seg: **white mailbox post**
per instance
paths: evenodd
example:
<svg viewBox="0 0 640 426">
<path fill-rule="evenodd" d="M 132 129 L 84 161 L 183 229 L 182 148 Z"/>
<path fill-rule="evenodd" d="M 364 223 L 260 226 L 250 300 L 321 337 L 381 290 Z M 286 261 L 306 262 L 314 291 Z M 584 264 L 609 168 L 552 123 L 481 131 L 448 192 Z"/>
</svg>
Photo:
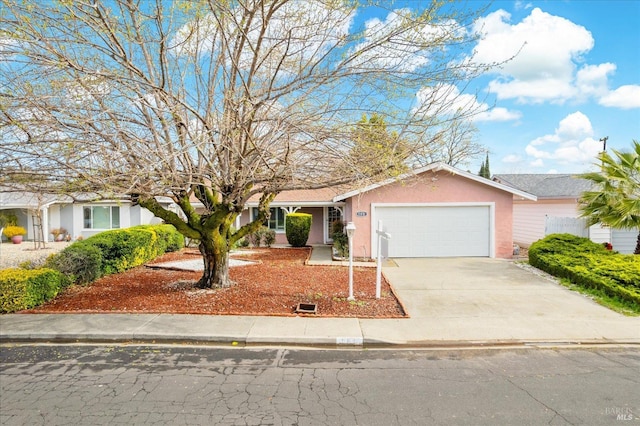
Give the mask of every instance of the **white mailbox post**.
<svg viewBox="0 0 640 426">
<path fill-rule="evenodd" d="M 347 300 L 351 301 L 355 300 L 353 293 L 353 239 L 355 232 L 356 228 L 354 222 L 349 222 L 345 228 L 347 232 L 349 249 L 349 296 Z"/>
<path fill-rule="evenodd" d="M 383 225 L 382 220 L 378 220 L 378 229 L 376 230 L 377 236 L 377 263 L 376 286 L 376 299 L 379 299 L 381 296 L 381 272 L 382 268 L 381 261 L 381 251 L 382 239 L 388 240 L 391 239 L 391 235 L 383 231 Z"/>
</svg>

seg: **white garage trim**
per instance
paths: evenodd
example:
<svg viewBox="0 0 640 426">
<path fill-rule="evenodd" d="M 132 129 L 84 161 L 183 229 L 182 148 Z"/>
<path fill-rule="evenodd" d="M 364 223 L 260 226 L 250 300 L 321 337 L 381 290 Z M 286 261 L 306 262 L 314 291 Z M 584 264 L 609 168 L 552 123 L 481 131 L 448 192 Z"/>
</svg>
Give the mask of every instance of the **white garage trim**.
<svg viewBox="0 0 640 426">
<path fill-rule="evenodd" d="M 489 246 L 488 254 L 491 259 L 495 257 L 495 202 L 460 202 L 458 203 L 371 203 L 371 247 L 372 253 L 377 253 L 377 236 L 376 232 L 378 225 L 379 216 L 377 208 L 410 207 L 461 207 L 487 207 L 489 211 L 489 232 L 488 230 Z M 387 225 L 383 223 L 383 230 L 388 231 Z M 393 240 L 393 232 L 391 232 L 391 237 Z"/>
</svg>

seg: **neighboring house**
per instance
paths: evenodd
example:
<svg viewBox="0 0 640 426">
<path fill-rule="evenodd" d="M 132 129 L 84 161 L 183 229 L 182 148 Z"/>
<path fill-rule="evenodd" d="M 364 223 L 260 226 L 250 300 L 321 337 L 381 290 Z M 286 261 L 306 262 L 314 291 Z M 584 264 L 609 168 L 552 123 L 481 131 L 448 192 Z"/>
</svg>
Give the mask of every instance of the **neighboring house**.
<svg viewBox="0 0 640 426">
<path fill-rule="evenodd" d="M 73 198 L 64 196 L 45 195 L 26 192 L 8 192 L 0 191 L 0 213 L 16 214 L 19 225 L 27 229 L 26 239 L 33 241 L 36 237 L 39 210 L 42 222 L 42 231 L 45 241 L 53 241 L 52 229 L 64 228 L 71 239 L 75 240 L 79 237 L 85 238 L 105 230 L 123 228 L 136 225 L 161 223 L 160 219 L 155 217 L 151 212 L 126 200 L 98 201 L 93 201 L 88 197 L 78 196 Z M 171 204 L 169 199 L 161 201 L 166 205 Z"/>
<path fill-rule="evenodd" d="M 591 188 L 590 182 L 570 174 L 498 174 L 493 176 L 494 181 L 537 196 L 537 202 L 515 197 L 513 209 L 513 236 L 514 242 L 522 246 L 526 247 L 548 234 L 559 231 L 554 225 L 560 222 L 562 218 L 577 218 L 581 215 L 578 210 L 578 200 L 581 194 Z M 587 229 L 583 226 L 582 235 L 598 243 L 610 242 L 614 249 L 622 253 L 634 253 L 638 232 L 633 230 L 627 230 L 613 229 L 599 225 L 595 225 Z M 579 235 L 581 232 L 570 232 Z"/>
<path fill-rule="evenodd" d="M 535 201 L 536 197 L 524 191 L 486 179 L 441 163 L 435 163 L 408 174 L 363 188 L 347 191 L 330 188 L 312 191 L 290 191 L 279 194 L 271 204 L 271 217 L 266 225 L 276 231 L 276 243 L 286 243 L 284 218 L 287 213 L 297 211 L 311 214 L 313 218 L 308 244 L 331 243 L 330 233 L 331 223 L 336 220 L 355 223 L 356 229 L 354 240 L 354 257 L 374 258 L 377 247 L 376 229 L 379 220 L 383 220 L 383 229 L 391 235 L 391 239 L 382 246 L 387 257 L 449 257 L 466 256 L 512 258 L 513 252 L 512 225 L 513 197 Z M 250 200 L 238 221 L 238 226 L 244 225 L 256 215 L 257 197 Z"/>
</svg>

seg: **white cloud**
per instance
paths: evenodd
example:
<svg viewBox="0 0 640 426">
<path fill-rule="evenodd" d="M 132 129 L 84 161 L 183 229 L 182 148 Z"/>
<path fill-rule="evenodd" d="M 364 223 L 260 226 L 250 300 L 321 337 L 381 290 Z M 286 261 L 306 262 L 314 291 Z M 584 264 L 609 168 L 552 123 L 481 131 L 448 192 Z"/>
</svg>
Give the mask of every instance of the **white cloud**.
<svg viewBox="0 0 640 426">
<path fill-rule="evenodd" d="M 443 39 L 449 39 L 455 36 L 464 36 L 465 30 L 456 21 L 451 20 L 433 25 L 414 26 L 415 17 L 412 15 L 416 12 L 409 9 L 397 9 L 389 13 L 384 21 L 377 18 L 371 19 L 365 22 L 364 40 L 356 45 L 351 49 L 352 53 L 358 52 L 357 56 L 348 66 L 362 70 L 383 68 L 400 72 L 412 72 L 428 64 L 430 51 L 426 48 L 441 44 Z"/>
<path fill-rule="evenodd" d="M 479 122 L 500 121 L 511 121 L 520 119 L 523 115 L 518 111 L 512 111 L 502 107 L 495 107 L 490 109 L 483 111 L 479 113 L 473 117 L 473 121 Z M 480 106 L 488 108 L 487 104 L 481 103 Z"/>
<path fill-rule="evenodd" d="M 502 162 L 507 163 L 518 163 L 522 161 L 522 157 L 518 155 L 513 154 L 509 154 L 502 159 Z"/>
<path fill-rule="evenodd" d="M 616 65 L 611 63 L 605 63 L 598 65 L 585 65 L 577 72 L 575 85 L 578 92 L 576 97 L 583 98 L 594 96 L 599 97 L 607 94 L 608 90 L 607 85 L 609 75 L 614 73 L 616 69 Z"/>
<path fill-rule="evenodd" d="M 545 165 L 543 160 L 552 160 L 564 165 L 575 164 L 588 164 L 594 161 L 597 155 L 602 150 L 602 143 L 593 138 L 594 131 L 587 116 L 578 111 L 574 113 L 570 114 L 561 121 L 553 134 L 548 134 L 537 138 L 530 142 L 525 149 L 527 155 L 534 158 L 531 165 L 538 167 Z"/>
<path fill-rule="evenodd" d="M 485 35 L 475 48 L 475 60 L 487 63 L 507 61 L 497 71 L 499 77 L 491 82 L 489 88 L 500 99 L 516 99 L 522 102 L 533 103 L 549 101 L 561 103 L 575 96 L 577 90 L 573 83 L 576 69 L 576 63 L 580 61 L 581 55 L 591 50 L 594 44 L 592 34 L 584 28 L 564 18 L 551 15 L 535 7 L 523 21 L 512 26 L 509 22 L 512 16 L 502 9 L 476 21 L 475 29 Z"/>
<path fill-rule="evenodd" d="M 532 8 L 533 6 L 532 4 L 528 2 L 526 3 L 520 0 L 517 0 L 514 5 L 516 10 L 527 10 Z"/>
<path fill-rule="evenodd" d="M 640 108 L 640 85 L 624 85 L 604 95 L 599 101 L 601 105 L 609 107 L 615 107 L 625 109 Z"/>
<path fill-rule="evenodd" d="M 488 104 L 478 101 L 475 95 L 461 93 L 456 86 L 447 84 L 442 84 L 434 87 L 423 87 L 416 95 L 418 105 L 414 111 L 420 114 L 439 115 L 458 115 L 469 116 L 470 120 L 477 122 L 502 121 L 510 121 L 520 119 L 522 114 L 518 111 L 513 111 L 500 107 L 491 108 Z"/>
</svg>

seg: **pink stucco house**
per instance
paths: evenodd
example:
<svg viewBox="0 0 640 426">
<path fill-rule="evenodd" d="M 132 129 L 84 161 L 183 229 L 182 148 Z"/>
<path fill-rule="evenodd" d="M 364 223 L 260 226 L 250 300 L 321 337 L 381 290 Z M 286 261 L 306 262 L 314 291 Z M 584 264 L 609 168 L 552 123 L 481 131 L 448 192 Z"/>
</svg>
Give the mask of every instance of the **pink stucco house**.
<svg viewBox="0 0 640 426">
<path fill-rule="evenodd" d="M 489 180 L 442 163 L 435 163 L 405 175 L 362 188 L 350 190 L 334 188 L 304 191 L 290 191 L 279 194 L 271 204 L 271 217 L 267 226 L 276 231 L 276 242 L 286 244 L 284 218 L 287 213 L 298 212 L 308 213 L 314 216 L 308 244 L 331 244 L 331 223 L 336 220 L 355 223 L 356 228 L 354 243 L 354 257 L 374 258 L 377 248 L 376 228 L 381 219 L 385 231 L 391 235 L 391 240 L 384 242 L 382 249 L 386 257 L 456 257 L 461 256 L 511 258 L 513 253 L 513 242 L 512 231 L 514 198 L 536 201 L 535 196 L 521 190 Z M 245 224 L 254 216 L 258 199 L 249 201 L 247 208 L 238 219 L 238 226 Z"/>
</svg>

